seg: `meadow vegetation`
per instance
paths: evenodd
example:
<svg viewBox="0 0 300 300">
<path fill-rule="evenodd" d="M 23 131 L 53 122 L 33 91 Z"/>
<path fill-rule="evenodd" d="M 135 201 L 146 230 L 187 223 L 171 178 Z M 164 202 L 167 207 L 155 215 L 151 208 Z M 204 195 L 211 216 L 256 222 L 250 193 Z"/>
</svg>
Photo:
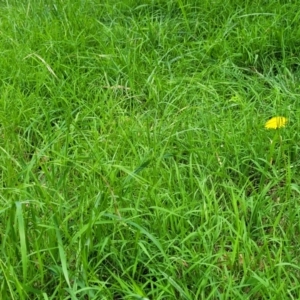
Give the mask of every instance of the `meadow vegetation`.
<svg viewBox="0 0 300 300">
<path fill-rule="evenodd" d="M 299 23 L 300 13 L 297 1 L 151 0 L 52 0 L 12 0 L 0 2 L 0 160 L 1 164 L 0 185 L 0 299 L 186 299 L 300 299 L 300 180 L 299 165 L 300 28 Z M 283 116 L 289 119 L 286 127 L 274 130 L 265 128 L 265 122 L 272 116 Z"/>
</svg>

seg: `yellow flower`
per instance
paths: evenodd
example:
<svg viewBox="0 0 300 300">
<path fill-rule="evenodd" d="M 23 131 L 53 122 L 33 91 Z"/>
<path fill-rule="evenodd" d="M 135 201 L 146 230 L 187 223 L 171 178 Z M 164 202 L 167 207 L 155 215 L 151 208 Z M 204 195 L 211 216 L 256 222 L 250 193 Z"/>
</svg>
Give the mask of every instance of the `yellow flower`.
<svg viewBox="0 0 300 300">
<path fill-rule="evenodd" d="M 283 127 L 285 127 L 288 120 L 287 119 L 287 118 L 281 116 L 277 116 L 272 118 L 265 123 L 265 128 L 270 129 L 275 129 Z"/>
</svg>

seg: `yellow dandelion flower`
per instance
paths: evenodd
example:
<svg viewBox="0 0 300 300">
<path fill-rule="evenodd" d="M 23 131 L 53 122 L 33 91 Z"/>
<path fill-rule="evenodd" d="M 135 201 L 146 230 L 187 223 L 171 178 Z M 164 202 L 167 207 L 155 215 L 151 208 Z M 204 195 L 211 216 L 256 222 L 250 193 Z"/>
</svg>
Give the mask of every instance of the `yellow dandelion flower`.
<svg viewBox="0 0 300 300">
<path fill-rule="evenodd" d="M 285 127 L 288 120 L 287 119 L 287 118 L 281 116 L 277 116 L 272 118 L 265 123 L 265 128 L 270 129 L 275 129 L 283 127 Z"/>
</svg>

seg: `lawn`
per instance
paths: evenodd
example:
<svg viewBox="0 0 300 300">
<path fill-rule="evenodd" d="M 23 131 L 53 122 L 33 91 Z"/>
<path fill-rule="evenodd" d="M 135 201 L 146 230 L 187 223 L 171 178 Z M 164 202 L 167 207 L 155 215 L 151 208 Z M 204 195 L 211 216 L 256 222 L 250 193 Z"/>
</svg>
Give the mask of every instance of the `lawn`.
<svg viewBox="0 0 300 300">
<path fill-rule="evenodd" d="M 300 14 L 298 1 L 169 0 L 52 0 L 9 0 L 0 2 L 0 163 L 0 299 L 60 299 L 131 300 L 265 299 L 300 299 L 300 144 L 299 140 L 300 86 Z M 264 124 L 275 115 L 288 119 L 284 127 L 268 130 Z"/>
</svg>

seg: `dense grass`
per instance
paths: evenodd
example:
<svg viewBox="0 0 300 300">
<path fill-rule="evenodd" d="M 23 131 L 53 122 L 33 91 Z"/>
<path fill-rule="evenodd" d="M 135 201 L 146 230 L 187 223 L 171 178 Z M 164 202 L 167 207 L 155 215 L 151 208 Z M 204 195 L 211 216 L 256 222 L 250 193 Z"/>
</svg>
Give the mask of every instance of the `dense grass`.
<svg viewBox="0 0 300 300">
<path fill-rule="evenodd" d="M 300 69 L 299 65 L 300 35 L 298 4 L 291 1 L 211 1 L 181 0 L 113 1 L 11 0 L 0 3 L 1 94 L 0 101 L 1 218 L 0 279 L 1 299 L 298 299 L 300 291 L 300 248 L 299 123 Z M 270 116 L 282 115 L 289 119 L 288 127 L 277 130 L 266 130 L 263 125 Z"/>
</svg>

